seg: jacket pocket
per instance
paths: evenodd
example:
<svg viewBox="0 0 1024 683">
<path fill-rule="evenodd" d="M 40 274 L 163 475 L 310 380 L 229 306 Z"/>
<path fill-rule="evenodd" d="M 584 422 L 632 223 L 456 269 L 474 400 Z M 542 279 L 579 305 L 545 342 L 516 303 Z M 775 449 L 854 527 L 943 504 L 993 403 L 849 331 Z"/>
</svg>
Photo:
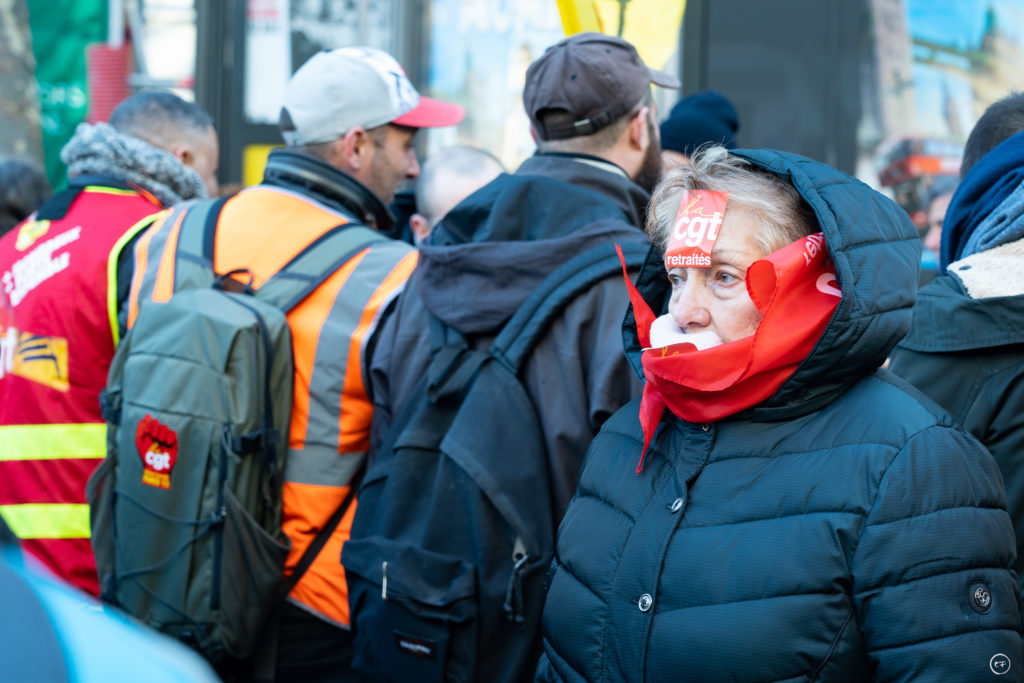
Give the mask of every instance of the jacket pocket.
<svg viewBox="0 0 1024 683">
<path fill-rule="evenodd" d="M 476 664 L 478 612 L 477 601 L 478 587 L 475 567 L 455 557 L 440 554 L 379 536 L 348 540 L 342 554 L 348 581 L 356 657 L 353 666 L 386 681 L 473 681 Z"/>
<path fill-rule="evenodd" d="M 220 596 L 220 613 L 217 619 L 222 630 L 224 647 L 231 656 L 240 658 L 250 656 L 271 614 L 278 603 L 285 561 L 291 543 L 274 537 L 259 525 L 230 491 L 225 491 L 225 516 L 221 549 Z"/>
</svg>

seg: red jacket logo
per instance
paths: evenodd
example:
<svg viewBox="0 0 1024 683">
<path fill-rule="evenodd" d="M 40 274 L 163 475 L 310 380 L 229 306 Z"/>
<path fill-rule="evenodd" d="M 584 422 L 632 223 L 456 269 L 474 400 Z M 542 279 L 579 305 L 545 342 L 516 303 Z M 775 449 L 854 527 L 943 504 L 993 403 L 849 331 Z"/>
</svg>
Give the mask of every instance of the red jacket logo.
<svg viewBox="0 0 1024 683">
<path fill-rule="evenodd" d="M 147 414 L 139 423 L 136 432 L 136 445 L 144 466 L 143 483 L 152 486 L 166 489 L 170 489 L 170 476 L 177 460 L 178 444 L 176 433 L 172 430 Z"/>
</svg>

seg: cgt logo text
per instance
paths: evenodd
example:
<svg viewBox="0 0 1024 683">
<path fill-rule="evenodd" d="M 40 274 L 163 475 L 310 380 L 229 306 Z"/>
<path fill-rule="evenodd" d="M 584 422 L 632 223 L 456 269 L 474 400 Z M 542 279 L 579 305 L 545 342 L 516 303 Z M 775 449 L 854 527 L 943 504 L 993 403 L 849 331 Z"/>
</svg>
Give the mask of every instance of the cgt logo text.
<svg viewBox="0 0 1024 683">
<path fill-rule="evenodd" d="M 673 228 L 673 239 L 681 242 L 689 247 L 695 247 L 706 241 L 712 246 L 717 239 L 718 234 L 723 218 L 723 213 L 715 211 L 710 217 L 699 215 L 693 215 L 685 213 L 679 216 Z"/>
<path fill-rule="evenodd" d="M 167 471 L 171 469 L 171 457 L 168 452 L 148 451 L 145 455 L 145 463 L 154 470 L 161 472 Z"/>
</svg>

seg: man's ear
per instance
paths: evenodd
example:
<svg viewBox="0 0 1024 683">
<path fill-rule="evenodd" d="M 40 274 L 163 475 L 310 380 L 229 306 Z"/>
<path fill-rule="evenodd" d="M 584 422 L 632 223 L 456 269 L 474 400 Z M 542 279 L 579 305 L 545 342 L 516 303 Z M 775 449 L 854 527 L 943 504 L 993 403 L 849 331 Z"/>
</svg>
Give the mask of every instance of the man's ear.
<svg viewBox="0 0 1024 683">
<path fill-rule="evenodd" d="M 412 232 L 415 238 L 416 243 L 419 244 L 423 239 L 429 235 L 431 228 L 427 219 L 422 215 L 418 213 L 413 213 L 409 219 L 409 224 Z"/>
<path fill-rule="evenodd" d="M 646 106 L 641 108 L 631 121 L 628 128 L 630 144 L 639 150 L 645 150 L 651 142 L 649 136 L 648 119 L 650 115 L 650 107 Z"/>
<path fill-rule="evenodd" d="M 337 142 L 337 147 L 332 150 L 332 157 L 338 155 L 346 168 L 353 172 L 358 172 L 368 163 L 373 145 L 368 134 L 364 128 L 358 126 L 351 129 L 341 138 Z"/>
<path fill-rule="evenodd" d="M 194 156 L 190 148 L 182 145 L 178 145 L 169 150 L 171 154 L 180 161 L 183 165 L 191 167 L 194 160 Z"/>
</svg>

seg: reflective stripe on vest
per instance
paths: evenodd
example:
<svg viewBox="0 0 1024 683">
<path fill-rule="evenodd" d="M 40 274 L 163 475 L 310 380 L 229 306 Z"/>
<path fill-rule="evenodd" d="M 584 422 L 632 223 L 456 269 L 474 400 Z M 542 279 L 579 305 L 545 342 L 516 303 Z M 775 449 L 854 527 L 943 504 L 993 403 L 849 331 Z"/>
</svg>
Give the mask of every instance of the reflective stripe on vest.
<svg viewBox="0 0 1024 683">
<path fill-rule="evenodd" d="M 99 459 L 105 458 L 106 444 L 106 424 L 52 424 L 0 426 L 0 461 L 59 459 L 73 458 L 78 459 L 94 458 Z"/>
<path fill-rule="evenodd" d="M 107 307 L 108 317 L 111 327 L 115 350 L 121 340 L 118 320 L 118 284 L 117 280 L 118 264 L 122 251 L 127 243 L 134 239 L 139 232 L 146 229 L 163 214 L 159 213 L 144 218 L 131 227 L 114 245 L 108 257 L 107 269 L 108 275 Z"/>
<path fill-rule="evenodd" d="M 0 426 L 0 462 L 11 461 L 77 459 L 101 459 L 105 457 L 106 437 L 106 424 L 44 424 Z M 16 535 L 23 539 L 45 539 L 90 538 L 89 505 L 73 503 L 26 503 L 20 504 L 0 505 L 0 513 Z"/>
<path fill-rule="evenodd" d="M 334 344 L 317 345 L 307 357 L 312 359 L 308 389 L 294 407 L 291 434 L 291 446 L 319 444 L 331 447 L 337 452 L 347 453 L 366 450 L 369 445 L 369 433 L 372 405 L 367 397 L 363 375 L 363 355 L 366 343 L 375 329 L 380 313 L 402 287 L 415 267 L 416 253 L 407 253 L 396 243 L 384 243 L 360 254 L 345 281 L 337 283 L 330 280 L 325 284 L 333 299 L 326 312 L 319 336 L 347 344 L 347 349 Z M 344 296 L 336 295 L 343 286 Z M 285 479 L 290 480 L 286 468 Z M 296 348 L 296 359 L 301 356 Z"/>
<path fill-rule="evenodd" d="M 160 263 L 171 234 L 176 235 L 188 204 L 185 203 L 156 217 L 151 226 L 139 239 L 135 249 L 135 265 L 129 298 L 129 306 L 127 322 L 129 329 L 137 318 L 139 303 L 153 298 L 153 292 L 159 269 L 149 266 L 150 262 Z M 172 247 L 169 254 L 173 260 L 174 251 Z"/>
<path fill-rule="evenodd" d="M 86 538 L 90 537 L 89 508 L 88 504 L 34 504 L 0 505 L 0 513 L 15 535 L 23 539 L 51 539 Z"/>
<path fill-rule="evenodd" d="M 312 446 L 308 445 L 303 449 L 289 449 L 287 456 L 285 479 L 290 482 L 322 486 L 346 486 L 356 471 L 366 452 L 339 454 L 334 447 Z"/>
</svg>

